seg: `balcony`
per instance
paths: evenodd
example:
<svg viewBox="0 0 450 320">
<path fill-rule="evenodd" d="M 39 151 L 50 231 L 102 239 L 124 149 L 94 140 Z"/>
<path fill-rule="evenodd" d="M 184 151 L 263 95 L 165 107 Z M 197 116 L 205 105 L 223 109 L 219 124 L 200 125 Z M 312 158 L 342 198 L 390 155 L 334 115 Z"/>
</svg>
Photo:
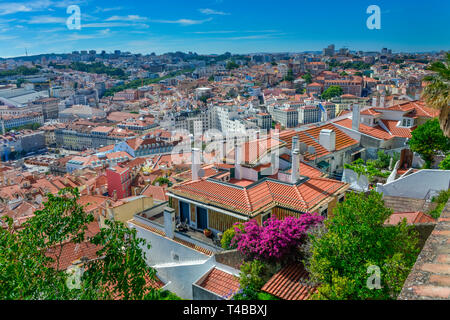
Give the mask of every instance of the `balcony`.
<svg viewBox="0 0 450 320">
<path fill-rule="evenodd" d="M 187 230 L 179 230 L 176 228 L 174 232 L 176 240 L 177 241 L 189 246 L 194 246 L 201 247 L 207 250 L 214 252 L 223 251 L 217 238 L 213 239 L 204 235 L 203 230 L 197 230 L 189 226 L 188 226 Z M 153 207 L 139 214 L 135 215 L 135 220 L 146 224 L 158 230 L 161 234 L 165 234 L 164 213 L 164 207 L 168 206 L 168 202 L 164 202 Z"/>
</svg>

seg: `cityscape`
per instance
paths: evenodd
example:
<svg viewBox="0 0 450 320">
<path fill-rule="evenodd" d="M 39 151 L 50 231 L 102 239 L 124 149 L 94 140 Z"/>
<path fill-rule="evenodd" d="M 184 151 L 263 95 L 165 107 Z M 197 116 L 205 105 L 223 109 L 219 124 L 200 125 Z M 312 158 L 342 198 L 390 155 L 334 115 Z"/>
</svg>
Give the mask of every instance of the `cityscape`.
<svg viewBox="0 0 450 320">
<path fill-rule="evenodd" d="M 440 3 L 427 12 L 414 41 L 415 27 L 397 33 L 389 29 L 399 6 L 373 2 L 348 8 L 352 12 L 360 10 L 359 31 L 345 31 L 353 22 L 342 22 L 341 31 L 317 27 L 316 42 L 303 39 L 288 22 L 268 22 L 256 29 L 250 20 L 271 8 L 264 0 L 252 14 L 249 3 L 241 4 L 241 10 L 248 10 L 248 21 L 241 22 L 230 1 L 183 2 L 170 13 L 163 3 L 150 2 L 168 15 L 147 12 L 150 1 L 130 4 L 87 1 L 21 1 L 0 3 L 0 280 L 0 300 L 172 300 L 189 301 L 178 315 L 237 315 L 265 317 L 270 314 L 270 299 L 291 303 L 297 300 L 450 300 L 450 55 L 448 4 Z M 229 302 L 224 310 L 201 304 L 204 300 Z M 316 20 L 329 16 L 308 3 Z M 436 25 L 426 23 L 438 11 Z M 272 19 L 280 19 L 278 9 L 274 8 Z M 443 28 L 432 35 L 431 27 Z"/>
</svg>

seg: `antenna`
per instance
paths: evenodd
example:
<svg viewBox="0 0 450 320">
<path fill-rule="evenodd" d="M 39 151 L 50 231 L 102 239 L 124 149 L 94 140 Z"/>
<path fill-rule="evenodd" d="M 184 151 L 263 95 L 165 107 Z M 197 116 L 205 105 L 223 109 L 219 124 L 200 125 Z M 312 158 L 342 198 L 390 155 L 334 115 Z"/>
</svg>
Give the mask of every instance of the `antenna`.
<svg viewBox="0 0 450 320">
<path fill-rule="evenodd" d="M 26 49 L 25 47 L 26 56 L 28 57 L 27 47 Z"/>
</svg>

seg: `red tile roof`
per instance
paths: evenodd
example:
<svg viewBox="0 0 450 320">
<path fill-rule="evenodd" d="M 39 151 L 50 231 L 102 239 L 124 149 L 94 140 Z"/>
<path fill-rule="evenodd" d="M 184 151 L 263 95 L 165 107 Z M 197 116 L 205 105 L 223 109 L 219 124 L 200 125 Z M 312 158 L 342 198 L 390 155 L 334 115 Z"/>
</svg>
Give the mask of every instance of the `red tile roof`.
<svg viewBox="0 0 450 320">
<path fill-rule="evenodd" d="M 427 117 L 431 118 L 440 116 L 439 115 L 439 110 L 434 109 L 426 106 L 424 102 L 422 101 L 410 101 L 412 102 L 401 103 L 403 104 L 398 104 L 388 108 L 386 109 L 396 111 L 411 112 L 413 116 L 422 117 Z"/>
<path fill-rule="evenodd" d="M 284 183 L 280 181 L 269 179 L 262 180 L 258 183 L 242 187 L 217 181 L 213 179 L 204 179 L 191 181 L 172 187 L 169 191 L 183 197 L 207 203 L 223 208 L 227 208 L 232 211 L 251 216 L 255 215 L 261 211 L 277 206 L 303 211 L 308 211 L 325 199 L 347 185 L 342 182 L 325 178 L 312 177 L 307 180 L 297 185 Z"/>
<path fill-rule="evenodd" d="M 261 290 L 284 300 L 306 300 L 317 291 L 317 287 L 309 283 L 309 275 L 302 264 L 298 263 L 293 263 L 283 268 L 277 273 L 263 286 Z"/>
<path fill-rule="evenodd" d="M 213 292 L 222 297 L 227 297 L 231 298 L 239 289 L 239 278 L 229 273 L 223 271 L 216 268 L 213 268 L 203 280 L 198 285 L 203 288 L 212 292 Z"/>
<path fill-rule="evenodd" d="M 415 211 L 417 212 L 394 212 L 385 222 L 385 224 L 395 225 L 406 219 L 407 223 L 407 224 L 424 223 L 432 223 L 437 221 L 429 215 L 419 211 Z"/>
<path fill-rule="evenodd" d="M 391 134 L 382 128 L 378 125 L 374 127 L 373 127 L 360 123 L 359 130 L 362 133 L 374 137 L 378 139 L 387 140 L 393 139 L 396 135 Z M 340 120 L 335 122 L 336 125 L 342 126 L 347 128 L 352 129 L 352 120 L 348 118 L 346 119 Z"/>
<path fill-rule="evenodd" d="M 309 154 L 307 151 L 304 155 L 304 160 L 309 161 L 331 154 L 331 152 L 326 149 L 318 143 L 321 129 L 330 129 L 334 131 L 336 135 L 336 146 L 335 144 L 336 151 L 344 149 L 353 146 L 359 145 L 358 141 L 354 140 L 342 131 L 337 128 L 331 124 L 326 124 L 321 126 L 308 129 L 304 131 L 287 130 L 280 133 L 280 140 L 286 141 L 286 147 L 290 149 L 292 148 L 292 137 L 296 135 L 299 137 L 299 142 L 315 148 L 316 154 Z"/>
</svg>

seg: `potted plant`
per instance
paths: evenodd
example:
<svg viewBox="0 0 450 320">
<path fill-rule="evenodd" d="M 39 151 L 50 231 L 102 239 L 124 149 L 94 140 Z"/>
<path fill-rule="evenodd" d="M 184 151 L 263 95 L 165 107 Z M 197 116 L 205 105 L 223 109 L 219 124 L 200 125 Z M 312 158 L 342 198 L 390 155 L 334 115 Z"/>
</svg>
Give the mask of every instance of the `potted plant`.
<svg viewBox="0 0 450 320">
<path fill-rule="evenodd" d="M 208 229 L 204 229 L 203 231 L 205 236 L 208 237 L 210 237 L 212 235 L 212 231 Z"/>
</svg>

